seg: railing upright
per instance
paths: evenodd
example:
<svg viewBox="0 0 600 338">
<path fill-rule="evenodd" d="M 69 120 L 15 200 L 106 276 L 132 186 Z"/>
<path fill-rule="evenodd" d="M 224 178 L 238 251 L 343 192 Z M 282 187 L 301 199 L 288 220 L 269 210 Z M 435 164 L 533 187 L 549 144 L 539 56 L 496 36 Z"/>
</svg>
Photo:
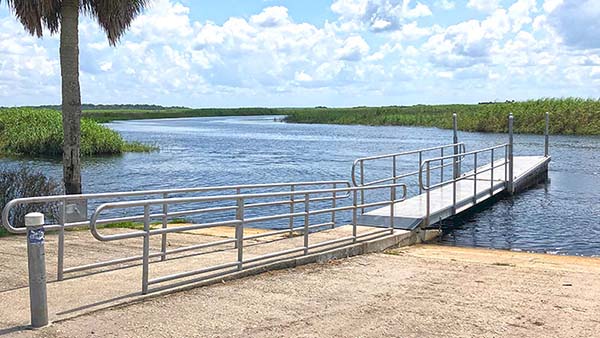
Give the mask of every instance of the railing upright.
<svg viewBox="0 0 600 338">
<path fill-rule="evenodd" d="M 242 270 L 243 266 L 243 252 L 244 230 L 244 198 L 238 198 L 237 201 L 236 218 L 240 223 L 236 225 L 235 232 L 237 252 L 238 270 Z"/>
<path fill-rule="evenodd" d="M 352 213 L 353 211 L 352 220 L 352 229 L 353 243 L 357 242 L 356 241 L 357 231 L 358 214 L 357 216 L 357 199 L 358 193 L 357 195 L 357 190 L 353 190 L 353 204 Z"/>
<path fill-rule="evenodd" d="M 477 153 L 475 153 L 474 156 L 474 170 L 473 189 L 473 204 L 475 205 L 477 202 L 477 170 L 478 164 L 477 157 Z M 493 162 L 492 165 L 493 167 Z"/>
<path fill-rule="evenodd" d="M 295 186 L 292 184 L 290 189 L 291 193 L 289 198 L 290 200 L 290 207 L 289 228 L 289 232 L 290 238 L 293 234 L 294 224 L 294 217 L 293 215 L 295 211 L 295 204 L 294 199 L 295 201 L 295 196 L 293 193 L 295 190 Z"/>
<path fill-rule="evenodd" d="M 305 214 L 304 221 L 304 255 L 308 255 L 309 243 L 309 235 L 310 217 L 309 219 L 310 211 L 310 202 L 309 195 L 308 193 L 304 195 Z"/>
<path fill-rule="evenodd" d="M 57 280 L 61 282 L 64 278 L 64 257 L 65 235 L 66 211 L 67 200 L 66 198 L 62 200 L 61 213 L 61 218 L 60 222 L 61 227 L 59 231 L 58 241 L 57 274 Z"/>
<path fill-rule="evenodd" d="M 161 261 L 162 261 L 166 260 L 167 244 L 167 233 L 165 233 L 161 235 Z M 165 229 L 168 227 L 168 205 L 167 203 L 163 203 L 162 210 L 163 215 L 162 218 L 162 228 Z M 164 193 L 163 196 L 164 199 L 168 198 L 168 193 Z"/>
<path fill-rule="evenodd" d="M 426 194 L 426 212 L 425 227 L 429 226 L 430 212 L 431 214 L 430 205 L 430 189 L 427 189 Z M 426 183 L 429 188 L 430 185 L 430 162 L 427 162 L 426 167 Z"/>
<path fill-rule="evenodd" d="M 509 146 L 508 144 L 509 149 L 508 160 L 509 161 L 508 168 L 508 187 L 507 189 L 509 194 L 514 194 L 514 174 L 513 170 L 514 170 L 513 141 L 513 128 L 514 118 L 512 112 L 508 118 Z"/>
<path fill-rule="evenodd" d="M 337 193 L 336 191 L 337 187 L 336 183 L 333 183 L 333 187 L 334 191 L 332 197 L 332 209 L 331 218 L 332 228 L 335 228 L 336 220 L 336 214 L 335 210 L 337 205 L 336 201 L 337 199 Z"/>
<path fill-rule="evenodd" d="M 549 112 L 546 112 L 545 115 L 545 137 L 544 152 L 544 156 L 547 157 L 549 156 Z"/>
<path fill-rule="evenodd" d="M 142 260 L 143 258 L 142 269 L 142 294 L 148 294 L 149 266 L 149 262 L 150 240 L 150 216 L 149 207 L 148 203 L 144 207 L 144 231 L 145 233 L 143 237 L 143 255 Z"/>
<path fill-rule="evenodd" d="M 491 152 L 491 164 L 492 168 L 490 176 L 490 196 L 494 195 L 493 194 L 494 186 L 494 164 L 495 158 L 494 153 L 494 149 L 492 149 Z"/>
<path fill-rule="evenodd" d="M 459 153 L 458 140 L 458 132 L 457 119 L 457 115 L 455 112 L 453 115 L 453 144 L 455 144 L 454 149 L 454 155 L 456 155 Z M 453 160 L 453 171 L 454 179 L 458 178 L 460 175 L 460 171 L 458 165 L 458 161 L 456 157 L 454 157 Z"/>
</svg>

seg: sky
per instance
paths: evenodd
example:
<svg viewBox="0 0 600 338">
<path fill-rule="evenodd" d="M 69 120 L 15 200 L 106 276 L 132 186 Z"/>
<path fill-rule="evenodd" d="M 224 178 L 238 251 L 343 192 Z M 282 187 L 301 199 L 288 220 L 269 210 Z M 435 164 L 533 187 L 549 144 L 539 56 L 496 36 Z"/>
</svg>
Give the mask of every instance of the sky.
<svg viewBox="0 0 600 338">
<path fill-rule="evenodd" d="M 600 1 L 595 0 L 223 0 L 150 0 L 150 6 L 133 23 L 116 47 L 111 47 L 96 22 L 85 16 L 80 17 L 80 77 L 83 103 L 141 103 L 197 107 L 218 107 L 367 106 L 483 102 L 573 96 L 591 98 L 600 98 Z M 60 71 L 58 53 L 58 36 L 46 33 L 42 39 L 28 35 L 3 1 L 0 5 L 0 106 L 60 104 Z"/>
</svg>

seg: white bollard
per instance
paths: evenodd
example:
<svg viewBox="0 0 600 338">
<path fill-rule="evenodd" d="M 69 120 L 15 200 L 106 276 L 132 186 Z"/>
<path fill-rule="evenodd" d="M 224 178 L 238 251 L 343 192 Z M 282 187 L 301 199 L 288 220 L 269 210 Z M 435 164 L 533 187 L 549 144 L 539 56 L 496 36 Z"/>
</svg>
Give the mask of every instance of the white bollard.
<svg viewBox="0 0 600 338">
<path fill-rule="evenodd" d="M 25 216 L 25 224 L 27 228 L 27 246 L 28 260 L 29 282 L 30 308 L 31 316 L 31 324 L 33 328 L 39 328 L 48 325 L 47 291 L 46 286 L 45 252 L 44 243 L 44 215 L 39 212 L 30 213 Z"/>
</svg>

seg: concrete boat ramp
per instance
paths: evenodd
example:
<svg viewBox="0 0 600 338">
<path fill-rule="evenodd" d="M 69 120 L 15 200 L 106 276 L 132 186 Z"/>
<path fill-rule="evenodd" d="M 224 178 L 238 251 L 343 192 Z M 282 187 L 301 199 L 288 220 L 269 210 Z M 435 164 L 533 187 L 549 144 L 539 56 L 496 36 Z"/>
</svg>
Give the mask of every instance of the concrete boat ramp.
<svg viewBox="0 0 600 338">
<path fill-rule="evenodd" d="M 100 309 L 162 294 L 268 271 L 374 252 L 429 240 L 440 233 L 432 225 L 470 209 L 498 195 L 512 195 L 546 179 L 549 161 L 547 134 L 544 156 L 513 156 L 512 115 L 510 115 L 508 142 L 482 149 L 470 150 L 458 138 L 455 115 L 453 143 L 430 148 L 356 159 L 352 168 L 352 181 L 323 181 L 241 185 L 22 198 L 9 201 L 2 213 L 2 225 L 11 232 L 28 236 L 3 239 L 3 262 L 15 263 L 0 278 L 10 289 L 0 290 L 0 334 L 23 328 L 29 315 L 33 327 L 42 327 L 52 320 L 62 320 Z M 43 222 L 43 215 L 34 213 L 25 217 L 25 227 L 13 218 L 15 208 L 49 203 L 61 212 L 55 223 Z M 388 164 L 390 174 L 367 182 L 374 161 Z M 182 217 L 194 219 L 191 223 L 177 224 Z M 408 196 L 416 187 L 420 193 Z M 49 240 L 45 246 L 44 233 Z M 123 224 L 134 224 L 123 229 Z"/>
</svg>

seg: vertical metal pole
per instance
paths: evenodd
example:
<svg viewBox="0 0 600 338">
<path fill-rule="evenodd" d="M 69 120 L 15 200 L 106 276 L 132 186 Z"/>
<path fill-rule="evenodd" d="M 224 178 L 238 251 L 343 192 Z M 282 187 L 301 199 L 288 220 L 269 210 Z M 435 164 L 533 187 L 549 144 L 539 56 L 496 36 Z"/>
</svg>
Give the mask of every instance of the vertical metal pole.
<svg viewBox="0 0 600 338">
<path fill-rule="evenodd" d="M 494 153 L 494 149 L 491 149 L 491 167 L 490 190 L 490 196 L 494 195 L 493 194 L 494 182 L 494 171 L 495 169 L 494 164 L 495 158 Z"/>
<path fill-rule="evenodd" d="M 440 172 L 440 182 L 444 182 L 444 158 L 443 160 L 444 154 L 444 147 L 440 148 L 441 152 L 441 157 Z"/>
<path fill-rule="evenodd" d="M 31 323 L 32 327 L 39 328 L 48 325 L 47 289 L 46 288 L 45 250 L 44 243 L 44 215 L 40 213 L 30 213 L 25 216 L 25 224 L 27 228 L 27 243 L 29 288 Z"/>
<path fill-rule="evenodd" d="M 474 153 L 474 177 L 473 181 L 474 185 L 473 198 L 473 205 L 475 205 L 477 200 L 477 168 L 478 164 L 477 161 L 477 157 L 478 153 Z"/>
<path fill-rule="evenodd" d="M 161 236 L 161 261 L 165 261 L 166 259 L 167 245 L 167 233 L 163 233 Z M 167 218 L 168 210 L 168 203 L 163 203 L 162 210 L 163 215 L 162 218 L 162 228 L 165 229 L 168 227 L 168 216 Z M 163 195 L 163 199 L 167 199 L 168 197 L 168 193 L 164 193 Z"/>
<path fill-rule="evenodd" d="M 293 236 L 294 221 L 294 217 L 293 215 L 295 211 L 295 194 L 294 196 L 295 187 L 292 183 L 291 185 L 291 189 L 290 200 L 290 209 L 289 226 L 290 234 L 289 232 L 290 237 Z"/>
<path fill-rule="evenodd" d="M 419 171 L 422 165 L 422 153 L 420 150 L 418 153 Z M 422 188 L 420 183 L 419 186 L 419 194 L 422 194 Z"/>
<path fill-rule="evenodd" d="M 513 128 L 514 118 L 512 112 L 509 116 L 508 121 L 509 143 L 509 148 L 508 161 L 509 159 L 508 168 L 508 191 L 510 195 L 514 194 L 514 177 L 513 170 L 514 164 L 513 147 L 514 143 L 513 136 Z"/>
<path fill-rule="evenodd" d="M 149 264 L 149 254 L 150 240 L 149 229 L 150 231 L 149 205 L 146 204 L 144 207 L 144 230 L 145 234 L 143 238 L 143 255 L 142 278 L 142 294 L 148 294 L 148 286 Z"/>
<path fill-rule="evenodd" d="M 453 169 L 453 177 L 452 181 L 453 191 L 453 203 L 452 214 L 455 215 L 456 213 L 456 185 L 457 177 L 456 173 L 457 167 L 455 162 L 454 162 Z M 454 156 L 454 161 L 455 161 L 456 160 L 456 156 Z"/>
<path fill-rule="evenodd" d="M 242 270 L 243 266 L 243 252 L 244 230 L 244 198 L 238 198 L 237 200 L 236 219 L 242 223 L 236 225 L 236 229 L 235 234 L 236 240 L 237 254 L 238 270 Z"/>
<path fill-rule="evenodd" d="M 310 223 L 309 216 L 310 209 L 309 202 L 309 194 L 305 194 L 304 199 L 305 208 L 304 227 L 304 255 L 308 255 L 309 237 L 309 221 Z"/>
<path fill-rule="evenodd" d="M 65 238 L 64 237 L 65 233 L 64 228 L 66 221 L 66 207 L 67 201 L 65 198 L 62 203 L 61 210 L 61 229 L 59 230 L 58 245 L 58 250 L 57 273 L 57 280 L 62 281 L 64 277 L 64 242 Z"/>
<path fill-rule="evenodd" d="M 397 176 L 396 160 L 396 156 L 392 156 L 393 162 L 393 169 L 392 167 L 393 175 L 393 184 L 396 184 L 397 182 L 396 176 Z"/>
<path fill-rule="evenodd" d="M 546 112 L 545 115 L 545 137 L 544 152 L 544 156 L 547 157 L 549 156 L 549 112 Z"/>
<path fill-rule="evenodd" d="M 453 171 L 454 179 L 458 178 L 460 174 L 457 161 L 457 156 L 459 152 L 458 139 L 457 115 L 455 112 L 453 115 L 453 135 L 454 153 L 455 157 L 453 159 L 453 166 L 454 170 Z"/>
<path fill-rule="evenodd" d="M 360 181 L 361 187 L 364 186 L 364 161 L 361 161 L 360 164 L 361 177 Z M 361 189 L 361 205 L 363 205 L 365 200 L 364 191 L 364 189 Z M 364 214 L 365 209 L 363 207 L 361 210 L 361 214 Z"/>
<path fill-rule="evenodd" d="M 390 225 L 389 225 L 391 233 L 393 234 L 394 230 L 394 211 L 396 195 L 396 186 L 392 186 L 390 189 Z"/>
<path fill-rule="evenodd" d="M 356 241 L 357 231 L 357 208 L 358 210 L 357 204 L 357 200 L 358 196 L 356 188 L 354 188 L 353 193 L 353 206 L 352 225 L 352 229 L 353 243 L 357 242 Z"/>
<path fill-rule="evenodd" d="M 241 195 L 241 188 L 237 187 L 236 190 L 236 194 L 237 196 Z M 234 235 L 236 239 L 238 235 L 238 228 L 236 225 L 235 232 L 235 234 Z M 234 244 L 234 248 L 235 248 L 239 249 L 238 244 L 239 244 L 238 241 L 235 241 Z M 236 209 L 236 216 L 237 214 L 237 210 L 239 209 Z M 242 235 L 243 237 L 243 234 Z"/>
<path fill-rule="evenodd" d="M 427 162 L 426 169 L 427 167 L 426 184 L 427 182 L 426 199 L 426 222 L 425 227 L 429 226 L 430 212 L 430 166 L 430 162 Z"/>
<path fill-rule="evenodd" d="M 335 191 L 337 187 L 337 183 L 333 183 L 333 187 L 334 191 L 333 191 L 332 210 L 333 208 L 331 215 L 332 228 L 335 228 L 336 214 L 335 209 L 337 205 L 337 200 L 336 202 L 337 196 L 337 191 Z"/>
</svg>

